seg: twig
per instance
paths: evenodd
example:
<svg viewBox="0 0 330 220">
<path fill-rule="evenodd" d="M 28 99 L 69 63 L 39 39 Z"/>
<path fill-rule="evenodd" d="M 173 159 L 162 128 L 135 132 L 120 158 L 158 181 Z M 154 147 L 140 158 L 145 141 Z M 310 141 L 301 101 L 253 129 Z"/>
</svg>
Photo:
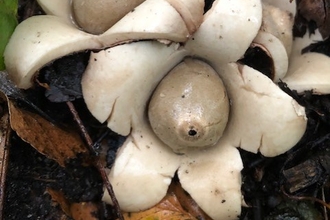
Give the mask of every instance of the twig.
<svg viewBox="0 0 330 220">
<path fill-rule="evenodd" d="M 291 199 L 297 200 L 301 201 L 299 200 L 307 200 L 320 203 L 322 205 L 328 209 L 330 209 L 330 204 L 327 203 L 320 199 L 314 197 L 300 196 L 289 195 L 284 189 L 283 186 L 281 189 L 284 195 Z"/>
<path fill-rule="evenodd" d="M 112 200 L 114 206 L 116 210 L 118 218 L 121 220 L 125 220 L 121 212 L 119 204 L 115 196 L 112 185 L 111 184 L 107 177 L 107 175 L 103 166 L 98 156 L 97 158 L 96 156 L 94 164 L 98 170 L 102 178 L 106 188 Z M 80 118 L 78 113 L 75 108 L 72 102 L 68 101 L 70 102 L 66 102 L 71 112 L 81 131 L 83 136 L 86 141 L 89 148 L 89 151 L 93 153 L 94 156 L 95 154 L 93 147 L 93 142 L 88 133 L 83 123 Z"/>
<path fill-rule="evenodd" d="M 99 155 L 98 151 L 99 147 L 100 149 L 101 143 L 104 139 L 105 137 L 109 135 L 110 131 L 108 128 L 94 143 L 92 147 L 97 156 Z"/>
<path fill-rule="evenodd" d="M 3 210 L 4 200 L 5 184 L 7 173 L 8 162 L 9 150 L 10 139 L 11 129 L 9 121 L 9 114 L 8 112 L 4 112 L 0 119 L 0 171 L 0 219 L 3 219 Z"/>
<path fill-rule="evenodd" d="M 323 208 L 324 216 L 324 220 L 328 220 L 328 216 L 327 209 L 324 205 Z M 324 187 L 322 187 L 322 200 L 325 201 L 325 198 Z"/>
</svg>

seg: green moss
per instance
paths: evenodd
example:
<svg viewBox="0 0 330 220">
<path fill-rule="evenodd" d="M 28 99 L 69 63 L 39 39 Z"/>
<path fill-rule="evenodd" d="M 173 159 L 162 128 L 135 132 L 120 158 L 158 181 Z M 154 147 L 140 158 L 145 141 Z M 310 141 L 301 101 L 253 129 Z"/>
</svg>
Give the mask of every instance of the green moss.
<svg viewBox="0 0 330 220">
<path fill-rule="evenodd" d="M 317 220 L 323 220 L 322 216 L 315 207 L 312 202 L 306 201 L 300 201 L 288 200 L 283 202 L 278 206 L 276 208 L 270 215 L 265 218 L 265 220 L 312 220 L 310 219 Z"/>
<path fill-rule="evenodd" d="M 1 70 L 5 69 L 4 60 L 3 54 L 6 46 L 14 30 L 17 25 L 17 13 L 18 1 L 16 0 L 0 0 L 0 70 Z"/>
</svg>

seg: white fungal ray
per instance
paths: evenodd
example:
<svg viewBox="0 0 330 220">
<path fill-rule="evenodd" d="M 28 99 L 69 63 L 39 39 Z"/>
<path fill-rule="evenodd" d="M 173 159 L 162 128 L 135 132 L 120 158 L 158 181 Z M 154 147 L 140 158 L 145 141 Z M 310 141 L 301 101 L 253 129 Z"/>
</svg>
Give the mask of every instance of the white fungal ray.
<svg viewBox="0 0 330 220">
<path fill-rule="evenodd" d="M 177 44 L 167 45 L 157 42 L 146 41 L 121 45 L 96 53 L 91 54 L 89 66 L 83 76 L 82 82 L 83 96 L 89 109 L 96 118 L 101 122 L 108 121 L 108 127 L 114 131 L 122 135 L 129 135 L 131 128 L 140 126 L 137 121 L 146 114 L 146 106 L 151 94 L 159 82 L 167 73 L 172 68 L 188 53 L 179 48 Z"/>
<path fill-rule="evenodd" d="M 288 69 L 289 61 L 289 57 L 291 53 L 292 47 L 292 43 L 293 37 L 292 32 L 294 20 L 290 11 L 296 7 L 295 3 L 291 5 L 286 5 L 287 9 L 284 7 L 279 8 L 273 5 L 274 2 L 276 6 L 276 1 L 262 1 L 262 24 L 258 33 L 253 40 L 251 47 L 258 47 L 264 51 L 272 60 L 272 74 L 271 79 L 276 83 L 280 81 L 286 74 Z"/>
<path fill-rule="evenodd" d="M 309 52 L 302 54 L 302 49 L 303 49 L 313 43 L 323 40 L 321 35 L 318 30 L 313 34 L 306 33 L 302 38 L 296 37 L 293 46 L 293 51 L 290 58 L 290 63 L 288 71 L 286 76 L 283 80 L 288 86 L 290 89 L 295 90 L 299 93 L 310 90 L 315 94 L 330 94 L 330 58 L 326 55 L 314 52 Z"/>
<path fill-rule="evenodd" d="M 170 40 L 176 42 L 185 42 L 191 33 L 189 27 L 185 23 L 192 25 L 192 20 L 184 21 L 185 17 L 181 17 L 180 12 L 165 0 L 147 0 L 130 12 L 107 31 L 100 36 L 100 40 L 106 45 L 110 45 L 109 42 L 122 42 L 133 39 L 161 39 Z M 199 26 L 203 16 L 203 5 L 198 2 L 200 0 L 195 0 L 193 1 L 189 1 L 187 5 L 183 5 L 182 13 L 187 14 L 190 8 L 196 7 L 198 10 L 194 9 L 191 13 L 194 13 L 196 20 L 193 25 L 195 26 Z M 179 11 L 181 9 L 177 6 Z"/>
<path fill-rule="evenodd" d="M 117 199 L 122 210 L 131 211 L 140 211 L 151 207 L 158 203 L 166 194 L 169 185 L 174 175 L 180 164 L 180 156 L 175 154 L 162 142 L 155 136 L 149 125 L 145 123 L 145 119 L 141 119 L 140 126 L 133 129 L 130 135 L 117 153 L 116 159 L 109 175 L 109 179 L 113 187 Z M 112 203 L 111 199 L 108 193 L 106 191 L 102 199 L 108 203 Z"/>
<path fill-rule="evenodd" d="M 238 150 L 225 140 L 221 139 L 214 147 L 201 151 L 191 151 L 184 155 L 178 173 L 181 185 L 192 197 L 202 209 L 204 211 L 213 219 L 224 220 L 237 219 L 240 214 L 242 201 L 241 191 L 241 178 L 240 173 L 243 168 L 243 165 Z"/>
<path fill-rule="evenodd" d="M 289 63 L 288 61 L 289 59 L 287 54 L 286 49 L 280 40 L 273 35 L 269 33 L 261 31 L 260 31 L 253 41 L 253 43 L 257 45 L 255 46 L 260 46 L 270 57 L 273 61 L 274 75 L 272 79 L 275 82 L 277 82 L 285 76 L 287 72 Z"/>
<path fill-rule="evenodd" d="M 303 93 L 305 91 L 311 91 L 315 94 L 330 94 L 330 58 L 323 54 L 313 52 L 309 52 L 299 56 L 291 63 L 287 76 L 283 80 L 291 90 L 295 90 L 299 93 Z"/>
<path fill-rule="evenodd" d="M 34 16 L 24 21 L 19 25 L 16 28 L 9 42 L 6 47 L 4 54 L 6 68 L 10 76 L 19 88 L 27 89 L 33 85 L 33 77 L 38 70 L 51 61 L 63 56 L 70 54 L 77 51 L 81 51 L 87 49 L 100 48 L 101 44 L 95 39 L 95 36 L 89 34 L 81 31 L 72 26 L 68 21 L 58 17 L 50 15 L 46 15 L 42 16 Z"/>
<path fill-rule="evenodd" d="M 32 86 L 33 77 L 39 69 L 50 62 L 63 56 L 88 49 L 99 49 L 133 41 L 145 39 L 149 39 L 163 40 L 169 43 L 186 41 L 190 34 L 185 22 L 177 10 L 164 0 L 147 0 L 117 23 L 117 24 L 101 35 L 95 35 L 89 34 L 77 29 L 73 24 L 71 20 L 50 15 L 35 16 L 27 19 L 17 26 L 7 46 L 4 54 L 5 60 L 5 64 L 10 76 L 19 88 L 27 89 Z M 194 16 L 202 18 L 203 9 L 203 4 L 198 0 L 194 0 L 189 4 L 198 4 L 199 10 L 194 9 L 191 13 L 196 13 Z M 45 8 L 54 10 L 54 14 L 58 14 L 58 10 L 52 3 L 47 3 Z M 186 13 L 192 6 L 181 4 L 185 6 L 182 13 Z M 63 1 L 59 4 L 58 8 L 65 8 L 65 2 Z M 197 19 L 194 24 L 198 26 L 201 19 Z"/>
<path fill-rule="evenodd" d="M 220 1 L 215 1 L 212 7 L 204 16 L 204 20 L 199 29 L 189 40 L 186 44 L 186 48 L 191 51 L 191 54 L 216 63 L 222 63 L 235 62 L 243 55 L 258 32 L 261 25 L 262 15 L 262 6 L 260 0 L 240 1 L 222 0 Z"/>
<path fill-rule="evenodd" d="M 235 64 L 230 64 L 226 65 L 214 67 L 220 75 L 227 89 L 228 94 L 231 101 L 231 110 L 228 124 L 223 137 L 228 140 L 232 145 L 254 153 L 259 152 L 268 157 L 276 156 L 285 152 L 294 146 L 301 138 L 305 131 L 307 124 L 307 119 L 305 113 L 305 109 L 301 106 L 291 97 L 276 86 L 269 78 L 257 71 L 247 66 L 242 66 Z"/>
</svg>

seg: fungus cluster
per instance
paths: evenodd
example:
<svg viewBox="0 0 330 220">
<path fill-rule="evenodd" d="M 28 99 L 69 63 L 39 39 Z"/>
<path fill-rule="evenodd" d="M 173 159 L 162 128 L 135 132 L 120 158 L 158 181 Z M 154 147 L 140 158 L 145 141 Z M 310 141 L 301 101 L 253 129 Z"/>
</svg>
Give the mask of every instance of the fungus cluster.
<svg viewBox="0 0 330 220">
<path fill-rule="evenodd" d="M 255 153 L 259 152 L 265 156 L 271 157 L 284 153 L 295 145 L 305 132 L 307 121 L 304 108 L 277 86 L 276 82 L 282 79 L 295 89 L 302 91 L 308 89 L 319 92 L 330 92 L 319 84 L 318 78 L 308 75 L 300 68 L 312 68 L 305 60 L 327 66 L 329 62 L 318 61 L 320 55 L 300 55 L 301 43 L 296 45 L 292 35 L 293 18 L 296 10 L 295 2 L 275 0 L 253 0 L 247 1 L 215 0 L 210 10 L 203 14 L 204 0 L 151 0 L 94 2 L 81 0 L 63 0 L 59 2 L 38 0 L 47 15 L 31 17 L 18 25 L 5 51 L 6 70 L 19 87 L 25 89 L 33 86 L 33 77 L 40 68 L 57 58 L 77 51 L 98 49 L 98 52 L 91 52 L 89 63 L 82 80 L 83 97 L 91 113 L 101 122 L 106 122 L 109 128 L 121 135 L 128 137 L 119 150 L 109 176 L 121 208 L 129 212 L 144 210 L 158 203 L 165 195 L 172 178 L 177 173 L 182 186 L 212 219 L 236 219 L 240 214 L 242 201 L 240 172 L 243 167 L 237 147 Z M 255 69 L 236 61 L 242 58 L 249 47 L 259 47 L 270 57 L 272 74 L 271 79 Z M 102 200 L 112 203 L 106 192 Z M 312 41 L 307 36 L 304 42 Z"/>
</svg>

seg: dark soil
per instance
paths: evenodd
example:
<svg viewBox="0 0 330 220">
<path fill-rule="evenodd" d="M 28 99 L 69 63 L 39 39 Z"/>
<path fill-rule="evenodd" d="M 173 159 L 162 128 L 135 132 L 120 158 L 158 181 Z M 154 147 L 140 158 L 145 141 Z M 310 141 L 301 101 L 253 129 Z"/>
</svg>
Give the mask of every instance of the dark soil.
<svg viewBox="0 0 330 220">
<path fill-rule="evenodd" d="M 89 162 L 93 160 L 94 154 L 86 158 L 86 155 L 67 161 L 65 167 L 58 166 L 58 163 L 42 155 L 28 144 L 24 142 L 13 132 L 11 139 L 11 144 L 9 147 L 9 163 L 7 172 L 3 218 L 7 220 L 16 219 L 71 219 L 61 209 L 59 204 L 51 199 L 47 189 L 51 189 L 58 192 L 62 192 L 68 203 L 94 202 L 99 208 L 98 219 L 111 219 L 115 216 L 112 207 L 101 202 L 101 198 L 103 193 L 103 182 L 98 170 Z M 81 110 L 83 120 L 88 124 L 87 130 L 96 140 L 103 133 L 106 128 L 97 122 L 90 116 L 81 100 L 78 100 L 73 103 Z M 66 125 L 66 127 L 75 127 L 72 120 L 68 120 L 64 123 L 65 118 L 70 118 L 70 113 L 68 108 L 61 109 L 52 108 L 60 117 L 55 117 L 61 126 Z M 115 135 L 111 132 L 106 135 L 106 144 L 110 146 L 118 146 L 123 141 L 122 137 Z M 113 154 L 117 150 L 109 148 L 108 158 L 104 159 L 110 166 L 114 159 Z M 39 98 L 37 103 L 42 102 L 46 107 L 49 102 L 45 99 Z M 96 144 L 96 153 L 99 154 L 98 150 L 102 151 L 102 148 Z M 48 112 L 50 109 L 38 104 L 44 110 Z"/>
<path fill-rule="evenodd" d="M 10 149 L 9 165 L 8 170 L 5 199 L 4 219 L 8 220 L 21 219 L 59 219 L 65 216 L 59 206 L 52 202 L 50 195 L 46 191 L 47 188 L 58 190 L 63 192 L 68 200 L 72 202 L 91 201 L 100 201 L 102 190 L 102 181 L 97 172 L 93 167 L 82 167 L 81 165 L 69 164 L 65 169 L 59 166 L 56 162 L 51 160 L 40 154 L 30 146 L 22 141 L 14 134 L 12 138 Z"/>
</svg>

